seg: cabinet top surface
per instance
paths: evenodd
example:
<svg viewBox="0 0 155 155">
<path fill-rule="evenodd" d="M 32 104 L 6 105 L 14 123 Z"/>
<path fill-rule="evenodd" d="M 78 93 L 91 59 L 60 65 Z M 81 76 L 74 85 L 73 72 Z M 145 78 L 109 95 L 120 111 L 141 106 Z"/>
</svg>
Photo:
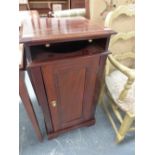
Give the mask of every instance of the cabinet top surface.
<svg viewBox="0 0 155 155">
<path fill-rule="evenodd" d="M 115 32 L 108 28 L 106 28 L 83 17 L 74 17 L 54 18 L 43 18 L 39 17 L 37 13 L 34 11 L 29 11 L 25 12 L 20 12 L 21 31 L 20 36 L 20 43 L 33 44 L 38 44 L 51 42 L 60 42 L 78 40 L 85 39 L 98 38 L 102 38 L 110 35 L 114 33 Z"/>
</svg>

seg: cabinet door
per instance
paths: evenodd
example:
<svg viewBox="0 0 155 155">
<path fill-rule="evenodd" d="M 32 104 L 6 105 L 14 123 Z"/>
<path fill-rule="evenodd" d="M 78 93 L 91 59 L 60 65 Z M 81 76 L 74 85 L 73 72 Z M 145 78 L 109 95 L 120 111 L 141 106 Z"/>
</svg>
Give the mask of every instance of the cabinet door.
<svg viewBox="0 0 155 155">
<path fill-rule="evenodd" d="M 99 55 L 95 55 L 93 56 L 89 56 L 78 58 L 74 58 L 66 60 L 58 60 L 50 63 L 42 67 L 43 79 L 44 79 L 45 87 L 49 104 L 49 106 L 51 113 L 52 120 L 54 128 L 55 131 L 76 125 L 77 125 L 83 122 L 94 118 L 93 113 L 94 115 L 94 105 L 95 103 L 93 102 L 95 93 L 95 89 L 96 79 L 98 71 L 99 65 L 99 60 L 100 56 Z"/>
</svg>

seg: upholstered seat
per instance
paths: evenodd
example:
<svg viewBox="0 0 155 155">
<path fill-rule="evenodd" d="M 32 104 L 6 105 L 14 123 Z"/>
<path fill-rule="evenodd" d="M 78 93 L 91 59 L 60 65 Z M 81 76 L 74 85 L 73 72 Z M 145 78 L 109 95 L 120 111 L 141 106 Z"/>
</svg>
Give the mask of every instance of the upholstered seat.
<svg viewBox="0 0 155 155">
<path fill-rule="evenodd" d="M 124 84 L 125 85 L 128 78 L 122 73 L 118 70 L 114 70 L 116 71 L 111 72 L 105 79 L 108 91 L 111 95 L 112 98 L 117 105 L 124 111 L 130 112 L 130 113 L 134 114 L 135 110 L 135 86 L 134 82 L 133 84 L 129 91 L 128 92 L 128 93 L 125 99 L 122 102 L 119 98 L 119 96 L 121 92 L 124 88 Z"/>
</svg>

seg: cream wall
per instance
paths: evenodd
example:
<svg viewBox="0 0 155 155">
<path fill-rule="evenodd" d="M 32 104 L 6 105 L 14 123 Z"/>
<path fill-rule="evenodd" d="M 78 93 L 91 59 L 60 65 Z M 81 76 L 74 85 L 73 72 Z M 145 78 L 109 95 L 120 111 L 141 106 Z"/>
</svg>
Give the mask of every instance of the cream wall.
<svg viewBox="0 0 155 155">
<path fill-rule="evenodd" d="M 107 13 L 112 10 L 115 9 L 113 6 L 110 6 L 111 1 L 112 3 L 112 5 L 115 5 L 117 7 L 120 5 L 124 5 L 134 3 L 134 0 L 90 0 L 90 19 L 101 24 L 104 24 L 104 19 Z M 104 13 L 103 14 L 103 15 L 100 14 Z"/>
<path fill-rule="evenodd" d="M 103 17 L 99 14 L 103 13 L 101 12 L 106 9 L 106 5 L 104 1 L 105 0 L 90 0 L 90 19 L 92 20 L 100 23 L 103 24 Z"/>
</svg>

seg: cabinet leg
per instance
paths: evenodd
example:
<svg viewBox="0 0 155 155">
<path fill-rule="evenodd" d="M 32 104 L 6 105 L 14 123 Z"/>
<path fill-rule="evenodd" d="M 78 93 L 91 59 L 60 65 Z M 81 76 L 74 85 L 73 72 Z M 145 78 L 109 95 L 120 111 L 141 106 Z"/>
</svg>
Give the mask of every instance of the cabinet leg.
<svg viewBox="0 0 155 155">
<path fill-rule="evenodd" d="M 37 137 L 40 140 L 38 141 L 43 141 L 42 133 L 41 132 L 38 121 L 35 114 L 33 107 L 28 94 L 27 89 L 25 85 L 24 78 L 24 71 L 19 71 L 19 93 L 22 101 L 24 105 L 26 111 L 34 129 Z"/>
<path fill-rule="evenodd" d="M 94 121 L 93 121 L 89 124 L 85 126 L 89 127 L 95 124 L 95 118 Z"/>
</svg>

